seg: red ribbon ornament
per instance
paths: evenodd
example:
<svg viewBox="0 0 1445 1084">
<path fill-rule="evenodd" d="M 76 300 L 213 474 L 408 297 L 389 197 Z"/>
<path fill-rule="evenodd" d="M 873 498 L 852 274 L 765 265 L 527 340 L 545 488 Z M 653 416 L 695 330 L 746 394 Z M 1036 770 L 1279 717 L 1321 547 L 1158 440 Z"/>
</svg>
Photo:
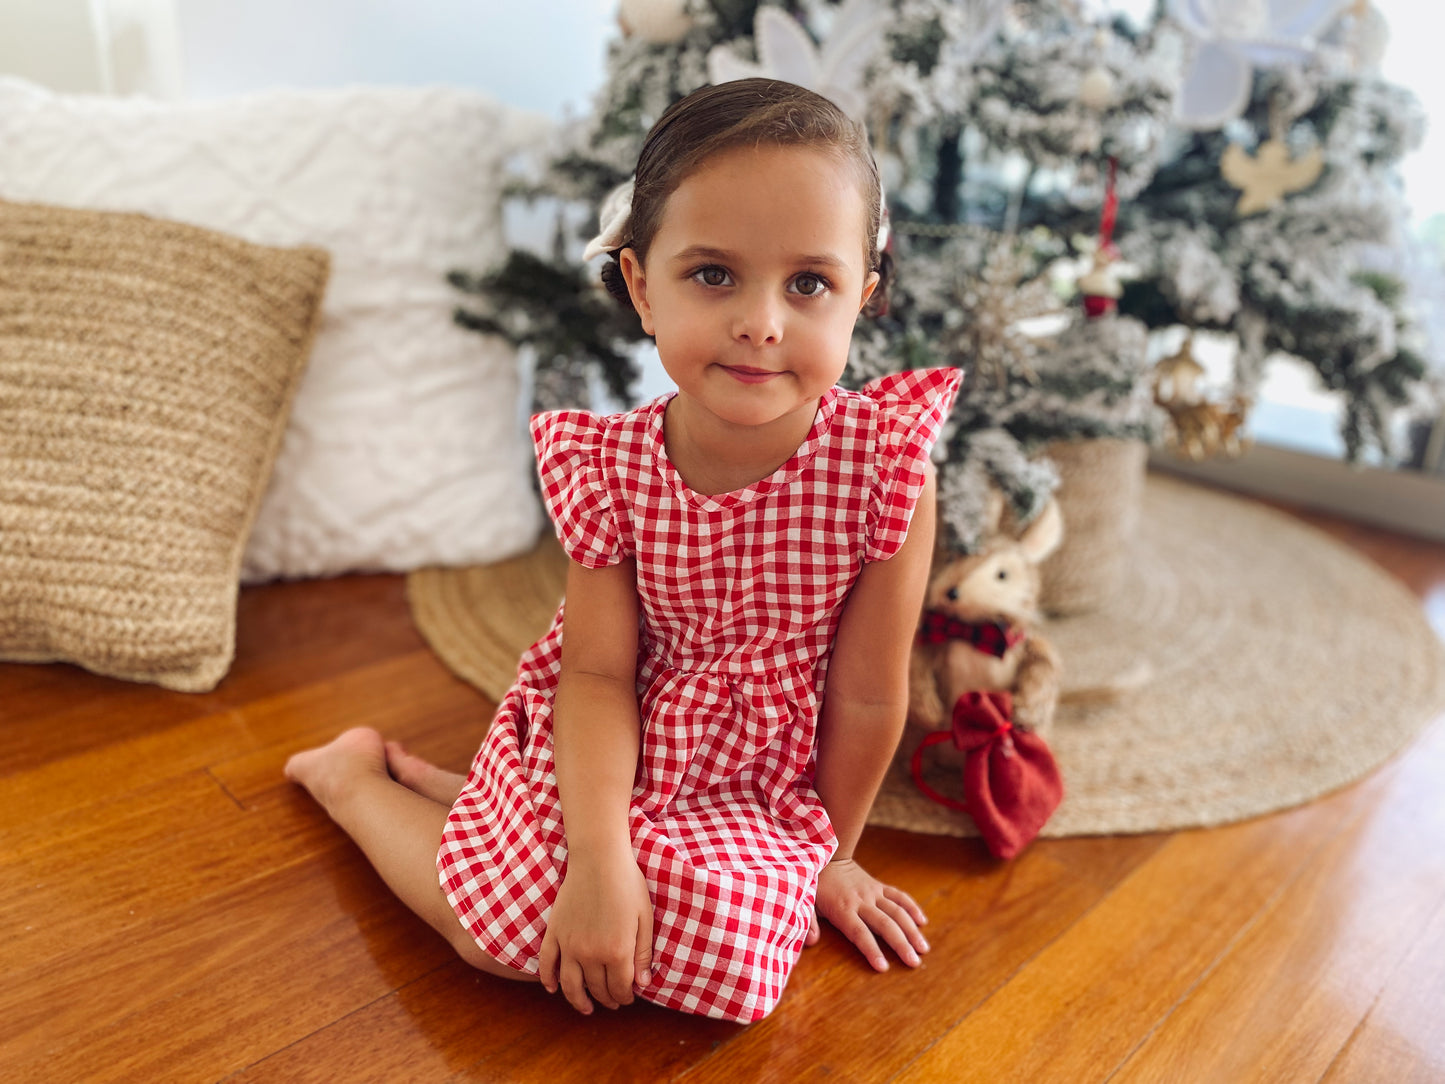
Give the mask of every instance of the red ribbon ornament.
<svg viewBox="0 0 1445 1084">
<path fill-rule="evenodd" d="M 1112 241 L 1116 224 L 1119 204 L 1117 192 L 1117 158 L 1112 156 L 1108 159 L 1108 170 L 1104 203 L 1101 215 L 1099 253 L 1110 260 L 1118 257 L 1118 250 Z"/>
<path fill-rule="evenodd" d="M 1117 259 L 1119 254 L 1113 240 L 1119 205 L 1117 190 L 1117 158 L 1112 156 L 1108 159 L 1108 169 L 1104 202 L 1101 214 L 1099 243 L 1095 259 L 1097 265 L 1110 263 Z M 1117 302 L 1115 298 L 1099 295 L 1085 295 L 1082 299 L 1086 316 L 1092 319 L 1117 311 Z"/>
</svg>

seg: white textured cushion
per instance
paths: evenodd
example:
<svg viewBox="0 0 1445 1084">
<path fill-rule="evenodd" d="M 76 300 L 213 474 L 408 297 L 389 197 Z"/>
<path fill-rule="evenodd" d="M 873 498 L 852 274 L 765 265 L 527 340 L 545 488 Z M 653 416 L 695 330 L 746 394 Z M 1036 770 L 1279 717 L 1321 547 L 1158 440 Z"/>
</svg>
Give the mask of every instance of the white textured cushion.
<svg viewBox="0 0 1445 1084">
<path fill-rule="evenodd" d="M 0 197 L 95 209 L 138 211 L 225 231 L 264 245 L 314 244 L 331 251 L 332 271 L 318 338 L 244 559 L 247 580 L 493 561 L 530 548 L 541 527 L 541 511 L 530 484 L 532 456 L 518 412 L 519 380 L 514 352 L 506 343 L 456 327 L 451 315 L 458 298 L 443 276 L 452 268 L 479 268 L 502 254 L 500 191 L 504 161 L 538 133 L 539 121 L 474 92 L 447 88 L 360 88 L 324 91 L 278 91 L 213 102 L 178 103 L 55 94 L 23 81 L 0 78 Z"/>
</svg>

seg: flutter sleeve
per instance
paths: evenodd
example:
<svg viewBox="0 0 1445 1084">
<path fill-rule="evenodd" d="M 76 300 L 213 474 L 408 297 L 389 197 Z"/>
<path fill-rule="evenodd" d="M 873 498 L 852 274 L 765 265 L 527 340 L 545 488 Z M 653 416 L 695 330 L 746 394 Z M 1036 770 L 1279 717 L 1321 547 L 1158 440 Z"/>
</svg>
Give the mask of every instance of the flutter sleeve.
<svg viewBox="0 0 1445 1084">
<path fill-rule="evenodd" d="M 865 560 L 872 562 L 890 559 L 897 553 L 906 538 L 915 506 L 925 486 L 927 464 L 932 448 L 953 405 L 963 378 L 963 371 L 952 367 L 893 373 L 868 383 L 860 391 L 879 404 L 879 426 L 873 487 L 868 512 Z"/>
<path fill-rule="evenodd" d="M 563 548 L 569 557 L 588 568 L 601 568 L 618 563 L 625 555 L 616 522 L 605 463 L 603 419 L 586 411 L 564 410 L 534 415 L 530 427 L 536 453 L 543 500 Z"/>
</svg>

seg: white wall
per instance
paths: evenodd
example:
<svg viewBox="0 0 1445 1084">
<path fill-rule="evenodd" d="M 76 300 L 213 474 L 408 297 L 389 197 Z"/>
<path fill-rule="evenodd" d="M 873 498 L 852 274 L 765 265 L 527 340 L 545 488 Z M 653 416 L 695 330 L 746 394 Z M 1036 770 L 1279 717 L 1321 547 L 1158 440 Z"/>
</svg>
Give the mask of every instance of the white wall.
<svg viewBox="0 0 1445 1084">
<path fill-rule="evenodd" d="M 616 0 L 173 0 L 0 0 L 0 73 L 16 74 L 67 92 L 142 93 L 165 98 L 215 98 L 272 87 L 316 87 L 363 83 L 465 86 L 483 90 L 508 103 L 556 117 L 585 113 L 603 79 L 606 42 L 616 31 Z"/>
<path fill-rule="evenodd" d="M 1405 158 L 1401 168 L 1407 196 L 1417 223 L 1435 215 L 1445 215 L 1445 187 L 1439 180 L 1445 172 L 1445 79 L 1441 75 L 1440 34 L 1441 18 L 1438 7 L 1413 0 L 1372 0 L 1391 24 L 1391 35 L 1382 64 L 1382 72 L 1386 78 L 1410 88 L 1420 99 L 1430 122 L 1421 150 Z"/>
<path fill-rule="evenodd" d="M 98 38 L 92 16 L 90 0 L 0 0 L 0 72 L 18 75 L 68 92 L 99 92 L 108 88 L 101 68 Z"/>
<path fill-rule="evenodd" d="M 330 86 L 356 82 L 403 84 L 439 83 L 477 88 L 511 104 L 559 117 L 567 110 L 584 113 L 604 77 L 605 41 L 615 30 L 616 0 L 174 0 L 178 12 L 188 96 L 210 98 L 271 86 Z"/>
</svg>

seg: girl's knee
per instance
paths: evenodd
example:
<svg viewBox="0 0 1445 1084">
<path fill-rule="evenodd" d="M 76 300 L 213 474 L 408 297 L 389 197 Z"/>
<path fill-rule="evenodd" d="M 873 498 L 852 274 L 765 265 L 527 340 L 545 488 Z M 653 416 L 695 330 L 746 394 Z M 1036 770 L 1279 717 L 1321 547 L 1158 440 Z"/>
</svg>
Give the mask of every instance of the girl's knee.
<svg viewBox="0 0 1445 1084">
<path fill-rule="evenodd" d="M 498 965 L 496 961 L 480 947 L 465 930 L 459 930 L 457 934 L 449 939 L 453 948 L 461 959 L 470 966 L 476 969 L 489 972 Z"/>
<path fill-rule="evenodd" d="M 480 947 L 467 930 L 458 925 L 455 935 L 448 932 L 447 939 L 462 960 L 475 969 L 494 976 L 516 980 L 535 981 L 535 977 L 518 971 L 503 964 Z"/>
</svg>

